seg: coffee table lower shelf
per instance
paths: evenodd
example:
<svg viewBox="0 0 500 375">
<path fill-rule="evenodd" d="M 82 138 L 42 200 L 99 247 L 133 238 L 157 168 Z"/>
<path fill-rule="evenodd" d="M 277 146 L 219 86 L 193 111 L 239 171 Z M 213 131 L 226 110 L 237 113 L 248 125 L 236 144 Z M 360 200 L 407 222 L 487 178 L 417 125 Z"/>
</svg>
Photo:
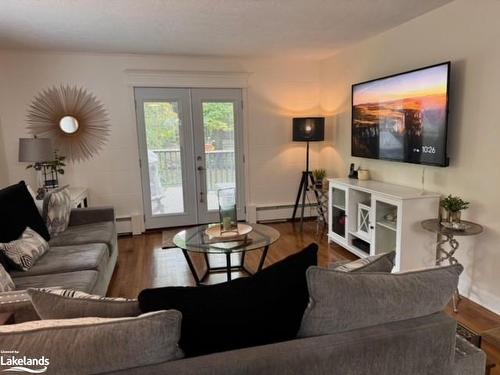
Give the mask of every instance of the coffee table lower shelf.
<svg viewBox="0 0 500 375">
<path fill-rule="evenodd" d="M 245 252 L 241 252 L 241 263 L 238 265 L 232 265 L 231 256 L 233 253 L 229 252 L 225 253 L 226 261 L 226 266 L 218 267 L 214 267 L 210 266 L 209 258 L 207 253 L 204 253 L 204 258 L 206 266 L 206 271 L 200 278 L 189 255 L 189 251 L 185 249 L 181 249 L 185 258 L 189 268 L 195 281 L 196 285 L 200 285 L 205 282 L 210 274 L 222 273 L 226 272 L 228 282 L 232 279 L 232 272 L 243 272 L 250 276 L 254 274 L 254 273 L 247 269 L 244 263 L 245 259 Z M 256 273 L 262 270 L 270 246 L 265 246 L 261 255 L 258 267 Z"/>
</svg>

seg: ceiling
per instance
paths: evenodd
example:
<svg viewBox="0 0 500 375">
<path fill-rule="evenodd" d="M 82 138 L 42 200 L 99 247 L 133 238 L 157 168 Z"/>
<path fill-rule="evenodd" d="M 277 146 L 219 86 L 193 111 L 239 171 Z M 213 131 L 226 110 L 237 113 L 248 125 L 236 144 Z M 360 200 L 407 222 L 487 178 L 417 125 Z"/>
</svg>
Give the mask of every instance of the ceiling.
<svg viewBox="0 0 500 375">
<path fill-rule="evenodd" d="M 447 0 L 0 0 L 0 48 L 145 54 L 208 55 L 223 56 L 303 56 L 318 58 L 325 57 L 350 44 L 394 27 L 451 1 Z"/>
</svg>

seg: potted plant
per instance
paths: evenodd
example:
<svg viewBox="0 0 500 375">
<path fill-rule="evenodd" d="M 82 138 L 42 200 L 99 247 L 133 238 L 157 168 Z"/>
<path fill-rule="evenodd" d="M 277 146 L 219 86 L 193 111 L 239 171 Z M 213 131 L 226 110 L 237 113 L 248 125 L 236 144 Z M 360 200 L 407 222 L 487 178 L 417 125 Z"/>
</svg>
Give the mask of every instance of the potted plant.
<svg viewBox="0 0 500 375">
<path fill-rule="evenodd" d="M 446 198 L 441 201 L 440 205 L 444 209 L 447 216 L 443 219 L 452 223 L 460 223 L 461 217 L 461 211 L 467 209 L 470 203 L 465 201 L 461 198 L 457 196 L 448 195 Z"/>
<path fill-rule="evenodd" d="M 54 155 L 54 159 L 50 161 L 38 162 L 28 165 L 26 169 L 32 168 L 38 171 L 42 171 L 43 175 L 43 186 L 38 189 L 37 199 L 42 199 L 45 193 L 45 191 L 59 186 L 58 175 L 64 174 L 65 161 L 66 157 L 64 156 L 60 156 L 55 150 Z"/>
<path fill-rule="evenodd" d="M 313 173 L 313 177 L 315 182 L 315 187 L 318 189 L 322 189 L 323 185 L 323 180 L 325 179 L 326 175 L 326 170 L 324 169 L 316 169 L 311 173 Z"/>
</svg>

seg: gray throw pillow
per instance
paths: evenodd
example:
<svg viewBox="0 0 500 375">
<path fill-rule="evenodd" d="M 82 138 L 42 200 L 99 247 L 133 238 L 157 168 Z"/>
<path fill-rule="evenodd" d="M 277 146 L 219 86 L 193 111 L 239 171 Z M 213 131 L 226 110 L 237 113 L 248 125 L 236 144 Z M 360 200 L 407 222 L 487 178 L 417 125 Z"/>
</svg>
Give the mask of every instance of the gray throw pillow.
<svg viewBox="0 0 500 375">
<path fill-rule="evenodd" d="M 161 363 L 183 357 L 183 353 L 178 346 L 181 323 L 181 312 L 169 310 L 145 314 L 131 318 L 86 318 L 55 320 L 43 320 L 11 325 L 0 326 L 0 341 L 3 347 L 17 352 L 3 354 L 3 363 L 12 358 L 46 359 L 40 366 L 28 366 L 43 371 L 45 366 L 49 374 L 99 374 Z"/>
<path fill-rule="evenodd" d="M 21 237 L 8 243 L 0 243 L 0 250 L 12 264 L 16 268 L 22 271 L 27 271 L 33 266 L 37 259 L 41 257 L 49 248 L 49 243 L 39 234 L 27 226 Z"/>
<path fill-rule="evenodd" d="M 394 265 L 395 251 L 393 251 L 359 259 L 336 266 L 335 263 L 328 268 L 330 268 L 342 272 L 383 272 L 390 273 Z"/>
<path fill-rule="evenodd" d="M 9 274 L 1 264 L 0 265 L 0 292 L 6 292 L 11 291 L 15 289 L 15 285 L 12 279 Z"/>
<path fill-rule="evenodd" d="M 28 289 L 28 293 L 35 309 L 41 319 L 65 319 L 85 317 L 101 317 L 108 318 L 129 317 L 138 316 L 140 311 L 137 299 L 113 298 L 103 297 L 69 289 L 49 288 L 51 289 Z"/>
<path fill-rule="evenodd" d="M 329 334 L 403 320 L 426 316 L 443 310 L 452 297 L 457 287 L 459 276 L 464 268 L 458 264 L 451 266 L 434 268 L 397 274 L 375 273 L 348 273 L 316 267 L 310 267 L 307 272 L 307 280 L 310 298 L 309 304 L 304 314 L 298 336 L 306 337 Z"/>
<path fill-rule="evenodd" d="M 42 216 L 48 231 L 51 237 L 55 237 L 60 233 L 66 230 L 69 224 L 71 209 L 71 200 L 68 186 L 64 186 L 50 191 L 45 195 L 43 203 L 43 214 Z"/>
</svg>

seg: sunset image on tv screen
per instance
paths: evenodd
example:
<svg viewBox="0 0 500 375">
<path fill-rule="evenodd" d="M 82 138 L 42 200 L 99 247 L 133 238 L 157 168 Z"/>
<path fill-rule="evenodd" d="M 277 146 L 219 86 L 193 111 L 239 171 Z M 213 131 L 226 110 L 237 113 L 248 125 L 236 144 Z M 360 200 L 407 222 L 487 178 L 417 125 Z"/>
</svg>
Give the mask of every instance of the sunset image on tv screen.
<svg viewBox="0 0 500 375">
<path fill-rule="evenodd" d="M 446 157 L 447 96 L 449 64 L 443 64 L 420 70 L 359 84 L 353 86 L 352 129 L 352 155 L 356 156 L 409 162 L 442 165 Z"/>
</svg>

